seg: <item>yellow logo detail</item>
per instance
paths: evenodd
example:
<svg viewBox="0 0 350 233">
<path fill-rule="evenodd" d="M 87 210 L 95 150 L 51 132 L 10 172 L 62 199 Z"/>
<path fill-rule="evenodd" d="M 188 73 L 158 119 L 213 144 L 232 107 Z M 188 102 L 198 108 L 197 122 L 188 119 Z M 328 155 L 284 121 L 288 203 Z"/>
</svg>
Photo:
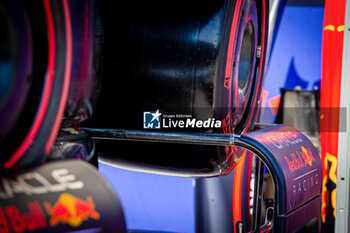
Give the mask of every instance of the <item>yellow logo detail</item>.
<svg viewBox="0 0 350 233">
<path fill-rule="evenodd" d="M 95 209 L 95 204 L 91 196 L 89 196 L 84 200 L 74 196 L 68 193 L 62 193 L 56 202 L 52 207 L 50 203 L 46 202 L 43 203 L 47 213 L 51 216 L 50 222 L 50 226 L 53 227 L 60 223 L 64 224 L 68 224 L 73 227 L 77 227 L 81 225 L 83 221 L 85 221 L 91 218 L 97 220 L 101 217 Z"/>
<path fill-rule="evenodd" d="M 324 30 L 333 31 L 335 31 L 335 26 L 333 25 L 326 25 L 324 28 Z"/>
<path fill-rule="evenodd" d="M 345 29 L 344 25 L 341 25 L 337 27 L 337 31 L 340 32 L 344 31 L 344 27 Z"/>
<path fill-rule="evenodd" d="M 324 28 L 325 31 L 332 31 L 343 32 L 345 28 L 345 27 L 344 25 L 340 25 L 336 27 L 338 28 L 335 28 L 335 25 L 326 25 Z"/>
<path fill-rule="evenodd" d="M 324 160 L 324 166 L 326 170 L 328 170 L 323 179 L 322 192 L 322 203 L 321 207 L 322 211 L 321 214 L 322 218 L 322 222 L 325 222 L 326 218 L 326 200 L 327 184 L 328 180 L 331 180 L 336 186 L 337 182 L 337 177 L 336 173 L 337 165 L 337 158 L 329 153 L 327 151 L 325 159 Z M 336 188 L 332 190 L 331 195 L 331 205 L 333 209 L 333 213 L 334 219 L 336 216 L 336 192 Z"/>
<path fill-rule="evenodd" d="M 308 164 L 309 166 L 313 166 L 312 165 L 313 160 L 315 160 L 313 156 L 312 157 L 312 153 L 307 150 L 307 149 L 302 146 L 301 146 L 303 157 L 305 161 L 305 165 Z"/>
</svg>

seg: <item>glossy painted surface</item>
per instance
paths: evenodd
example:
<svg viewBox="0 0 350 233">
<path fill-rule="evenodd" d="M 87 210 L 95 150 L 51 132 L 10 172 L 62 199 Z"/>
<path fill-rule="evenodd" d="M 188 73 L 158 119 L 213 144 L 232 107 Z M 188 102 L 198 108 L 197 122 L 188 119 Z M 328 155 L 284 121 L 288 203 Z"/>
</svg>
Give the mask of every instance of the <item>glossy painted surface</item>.
<svg viewBox="0 0 350 233">
<path fill-rule="evenodd" d="M 67 160 L 63 161 L 57 161 L 48 163 L 28 169 L 24 172 L 19 172 L 1 176 L 0 188 L 8 191 L 2 192 L 0 198 L 0 219 L 2 223 L 2 231 L 7 232 L 118 232 L 122 233 L 126 232 L 124 216 L 119 199 L 110 185 L 98 172 L 96 168 L 84 161 L 72 160 Z"/>
<path fill-rule="evenodd" d="M 317 232 L 321 232 L 321 215 L 320 211 L 321 205 L 321 197 L 319 196 L 304 205 L 295 211 L 288 214 L 284 216 L 280 216 L 274 219 L 273 232 L 312 232 L 316 233 Z"/>
<path fill-rule="evenodd" d="M 280 197 L 279 214 L 287 213 L 297 208 L 317 196 L 321 194 L 321 188 L 322 166 L 321 160 L 317 150 L 309 139 L 300 132 L 288 126 L 280 125 L 281 126 L 272 127 L 247 134 L 247 136 L 259 141 L 263 145 L 272 153 L 280 168 L 276 175 L 283 179 L 285 186 L 276 187 L 277 189 L 277 193 Z"/>
</svg>

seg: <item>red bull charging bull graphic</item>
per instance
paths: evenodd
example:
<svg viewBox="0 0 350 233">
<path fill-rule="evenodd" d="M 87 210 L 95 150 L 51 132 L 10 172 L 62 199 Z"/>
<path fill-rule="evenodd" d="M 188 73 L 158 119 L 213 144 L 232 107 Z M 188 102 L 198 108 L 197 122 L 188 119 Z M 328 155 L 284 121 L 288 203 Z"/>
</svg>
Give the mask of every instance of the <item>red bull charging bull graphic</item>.
<svg viewBox="0 0 350 233">
<path fill-rule="evenodd" d="M 316 149 L 307 137 L 297 130 L 285 125 L 279 125 L 269 129 L 270 131 L 266 130 L 266 129 L 250 133 L 248 135 L 257 139 L 265 145 L 275 156 L 283 172 L 279 175 L 284 178 L 287 184 L 284 191 L 286 199 L 286 210 L 288 212 L 295 208 L 299 207 L 302 203 L 310 200 L 320 193 L 321 187 L 321 180 L 322 172 L 321 159 Z M 279 190 L 280 193 L 283 190 Z"/>
<path fill-rule="evenodd" d="M 0 176 L 0 233 L 7 233 L 14 232 L 18 233 L 27 232 L 78 232 L 85 229 L 89 232 L 126 232 L 124 217 L 119 201 L 113 190 L 100 174 L 98 173 L 97 169 L 86 162 L 72 160 L 70 161 L 58 161 L 45 164 L 31 169 L 25 172 L 14 175 Z"/>
<path fill-rule="evenodd" d="M 86 200 L 81 199 L 72 195 L 68 193 L 62 193 L 55 204 L 51 206 L 51 204 L 47 202 L 44 202 L 44 206 L 47 212 L 51 217 L 49 224 L 53 227 L 60 223 L 64 224 L 68 224 L 73 227 L 77 227 L 81 225 L 83 221 L 85 221 L 91 218 L 96 220 L 100 219 L 100 215 L 95 209 L 95 204 L 91 196 L 87 196 Z"/>
</svg>

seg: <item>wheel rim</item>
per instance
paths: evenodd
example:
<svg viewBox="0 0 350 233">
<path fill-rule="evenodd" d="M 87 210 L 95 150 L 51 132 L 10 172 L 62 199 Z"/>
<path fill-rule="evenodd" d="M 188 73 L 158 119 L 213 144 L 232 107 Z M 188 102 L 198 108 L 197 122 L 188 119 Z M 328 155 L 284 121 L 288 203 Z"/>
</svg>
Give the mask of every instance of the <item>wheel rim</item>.
<svg viewBox="0 0 350 233">
<path fill-rule="evenodd" d="M 248 23 L 245 29 L 243 37 L 241 50 L 238 69 L 238 88 L 239 96 L 242 102 L 245 101 L 252 86 L 252 74 L 255 67 L 253 66 L 255 57 L 254 48 L 257 47 L 255 39 L 254 30 L 254 26 L 252 23 Z"/>
<path fill-rule="evenodd" d="M 238 31 L 237 43 L 232 70 L 232 80 L 234 88 L 232 88 L 232 117 L 235 121 L 232 126 L 235 131 L 243 131 L 245 127 L 251 125 L 247 118 L 246 113 L 250 111 L 249 107 L 250 98 L 254 88 L 254 79 L 256 68 L 256 53 L 258 41 L 258 34 L 257 30 L 258 24 L 257 13 L 257 9 L 255 1 L 244 1 L 241 13 Z"/>
</svg>

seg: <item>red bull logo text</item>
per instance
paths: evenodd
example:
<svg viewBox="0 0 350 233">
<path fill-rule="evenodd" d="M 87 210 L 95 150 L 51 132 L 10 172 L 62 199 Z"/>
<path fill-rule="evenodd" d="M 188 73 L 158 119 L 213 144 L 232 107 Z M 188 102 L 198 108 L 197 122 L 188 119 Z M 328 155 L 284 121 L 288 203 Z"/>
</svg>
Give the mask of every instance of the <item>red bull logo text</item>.
<svg viewBox="0 0 350 233">
<path fill-rule="evenodd" d="M 294 153 L 290 153 L 288 156 L 284 156 L 284 158 L 286 162 L 288 165 L 290 172 L 294 172 L 308 165 L 311 167 L 313 162 L 316 161 L 310 149 L 308 148 L 307 150 L 305 147 L 301 146 L 300 150 L 295 151 Z"/>
<path fill-rule="evenodd" d="M 33 231 L 47 228 L 47 223 L 46 218 L 38 202 L 28 202 L 27 205 L 29 211 L 25 213 L 21 212 L 16 206 L 10 205 L 0 208 L 0 232 L 4 233 L 11 232 L 19 232 L 17 233 L 28 231 Z"/>
<path fill-rule="evenodd" d="M 43 203 L 45 208 L 47 212 L 51 217 L 49 224 L 53 227 L 60 223 L 64 224 L 68 224 L 73 227 L 77 227 L 81 225 L 83 221 L 85 221 L 91 218 L 97 220 L 101 217 L 95 209 L 95 204 L 91 196 L 89 196 L 84 200 L 76 197 L 68 193 L 62 193 L 59 197 L 55 204 L 52 207 L 50 203 L 46 202 Z"/>
</svg>

